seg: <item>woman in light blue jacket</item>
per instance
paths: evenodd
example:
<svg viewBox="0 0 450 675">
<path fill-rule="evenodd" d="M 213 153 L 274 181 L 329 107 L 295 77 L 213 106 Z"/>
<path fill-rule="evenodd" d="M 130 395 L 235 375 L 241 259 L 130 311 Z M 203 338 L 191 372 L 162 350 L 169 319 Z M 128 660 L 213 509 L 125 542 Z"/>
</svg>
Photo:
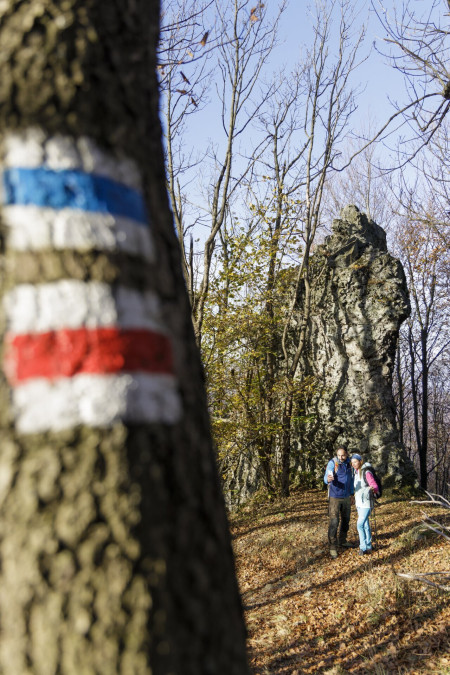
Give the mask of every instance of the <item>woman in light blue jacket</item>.
<svg viewBox="0 0 450 675">
<path fill-rule="evenodd" d="M 358 514 L 357 526 L 360 542 L 359 555 L 370 554 L 372 550 L 372 537 L 369 519 L 373 504 L 373 499 L 371 495 L 372 490 L 376 491 L 378 487 L 373 475 L 370 471 L 371 466 L 368 462 L 363 465 L 362 458 L 359 454 L 353 454 L 351 458 L 351 464 L 354 470 L 354 486 L 355 504 Z"/>
</svg>

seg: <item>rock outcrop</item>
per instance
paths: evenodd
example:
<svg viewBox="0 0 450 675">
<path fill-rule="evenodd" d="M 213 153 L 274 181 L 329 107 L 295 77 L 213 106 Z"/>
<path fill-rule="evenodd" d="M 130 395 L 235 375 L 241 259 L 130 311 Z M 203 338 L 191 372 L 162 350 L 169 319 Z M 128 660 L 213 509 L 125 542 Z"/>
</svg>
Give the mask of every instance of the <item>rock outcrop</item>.
<svg viewBox="0 0 450 675">
<path fill-rule="evenodd" d="M 311 258 L 311 313 L 306 346 L 298 372 L 298 379 L 310 378 L 312 385 L 308 396 L 303 403 L 307 423 L 299 423 L 294 446 L 293 459 L 300 471 L 315 471 L 317 475 L 323 471 L 324 461 L 333 455 L 338 444 L 345 444 L 351 452 L 358 452 L 373 463 L 384 477 L 384 484 L 392 487 L 412 481 L 414 470 L 399 442 L 392 388 L 392 377 L 399 327 L 410 311 L 406 280 L 401 263 L 388 253 L 384 230 L 364 215 L 353 205 L 342 210 L 340 218 L 333 221 L 332 232 Z M 300 291 L 293 326 L 294 338 L 305 300 L 305 287 Z"/>
</svg>

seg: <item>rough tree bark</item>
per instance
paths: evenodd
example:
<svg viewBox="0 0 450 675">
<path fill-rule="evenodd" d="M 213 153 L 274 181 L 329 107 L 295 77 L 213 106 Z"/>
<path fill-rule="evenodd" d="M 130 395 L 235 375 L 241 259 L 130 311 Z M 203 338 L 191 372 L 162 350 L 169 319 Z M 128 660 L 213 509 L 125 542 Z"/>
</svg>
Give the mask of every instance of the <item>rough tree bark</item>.
<svg viewBox="0 0 450 675">
<path fill-rule="evenodd" d="M 1 451 L 0 456 L 0 671 L 9 675 L 65 673 L 144 674 L 246 673 L 245 634 L 224 507 L 216 474 L 200 365 L 165 188 L 155 64 L 159 9 L 158 0 L 64 0 L 8 0 L 0 4 L 0 123 L 3 176 L 2 240 L 3 350 L 4 373 L 0 382 Z"/>
</svg>

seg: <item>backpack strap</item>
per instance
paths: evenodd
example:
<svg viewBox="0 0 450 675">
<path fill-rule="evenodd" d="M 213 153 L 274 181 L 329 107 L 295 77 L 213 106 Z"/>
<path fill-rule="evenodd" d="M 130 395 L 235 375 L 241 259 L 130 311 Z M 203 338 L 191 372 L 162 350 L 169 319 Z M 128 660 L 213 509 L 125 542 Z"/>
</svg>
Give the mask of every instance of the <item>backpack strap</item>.
<svg viewBox="0 0 450 675">
<path fill-rule="evenodd" d="M 366 474 L 369 470 L 373 476 L 373 472 L 372 467 L 367 467 L 362 469 L 363 474 L 363 478 L 367 487 L 369 487 L 369 485 L 368 481 L 366 477 Z"/>
</svg>

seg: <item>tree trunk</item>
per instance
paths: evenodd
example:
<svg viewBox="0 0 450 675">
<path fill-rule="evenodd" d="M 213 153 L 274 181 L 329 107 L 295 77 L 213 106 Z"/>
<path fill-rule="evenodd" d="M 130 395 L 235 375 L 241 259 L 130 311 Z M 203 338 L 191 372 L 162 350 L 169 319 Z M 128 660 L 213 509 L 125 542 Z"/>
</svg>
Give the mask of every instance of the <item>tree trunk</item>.
<svg viewBox="0 0 450 675">
<path fill-rule="evenodd" d="M 423 471 L 422 459 L 423 457 L 423 450 L 420 425 L 419 421 L 420 417 L 419 404 L 416 379 L 414 344 L 414 339 L 412 334 L 411 325 L 408 328 L 408 343 L 410 359 L 410 379 L 412 399 L 414 428 L 420 467 L 420 486 L 425 490 L 427 486 L 427 475 Z"/>
<path fill-rule="evenodd" d="M 290 470 L 291 448 L 291 432 L 292 420 L 293 398 L 292 390 L 287 395 L 283 413 L 282 436 L 282 464 L 281 487 L 281 495 L 284 497 L 288 497 L 290 493 Z"/>
<path fill-rule="evenodd" d="M 398 388 L 398 392 L 397 415 L 398 419 L 399 441 L 402 447 L 404 447 L 404 426 L 405 422 L 404 415 L 404 397 L 403 374 L 401 368 L 400 338 L 398 341 L 397 348 L 396 369 Z"/>
<path fill-rule="evenodd" d="M 1 267 L 5 330 L 3 354 L 5 376 L 0 381 L 1 454 L 0 459 L 0 672 L 11 674 L 155 674 L 246 673 L 245 634 L 224 507 L 216 473 L 200 365 L 165 187 L 155 63 L 159 8 L 157 0 L 68 2 L 12 0 L 1 5 L 0 125 L 3 180 L 2 228 L 5 256 Z"/>
<path fill-rule="evenodd" d="M 422 429 L 421 438 L 422 441 L 419 454 L 420 472 L 420 477 L 421 487 L 426 490 L 428 486 L 428 384 L 429 376 L 428 353 L 428 332 L 426 328 L 422 328 L 421 333 L 421 352 L 422 374 L 422 399 L 421 422 Z"/>
</svg>

